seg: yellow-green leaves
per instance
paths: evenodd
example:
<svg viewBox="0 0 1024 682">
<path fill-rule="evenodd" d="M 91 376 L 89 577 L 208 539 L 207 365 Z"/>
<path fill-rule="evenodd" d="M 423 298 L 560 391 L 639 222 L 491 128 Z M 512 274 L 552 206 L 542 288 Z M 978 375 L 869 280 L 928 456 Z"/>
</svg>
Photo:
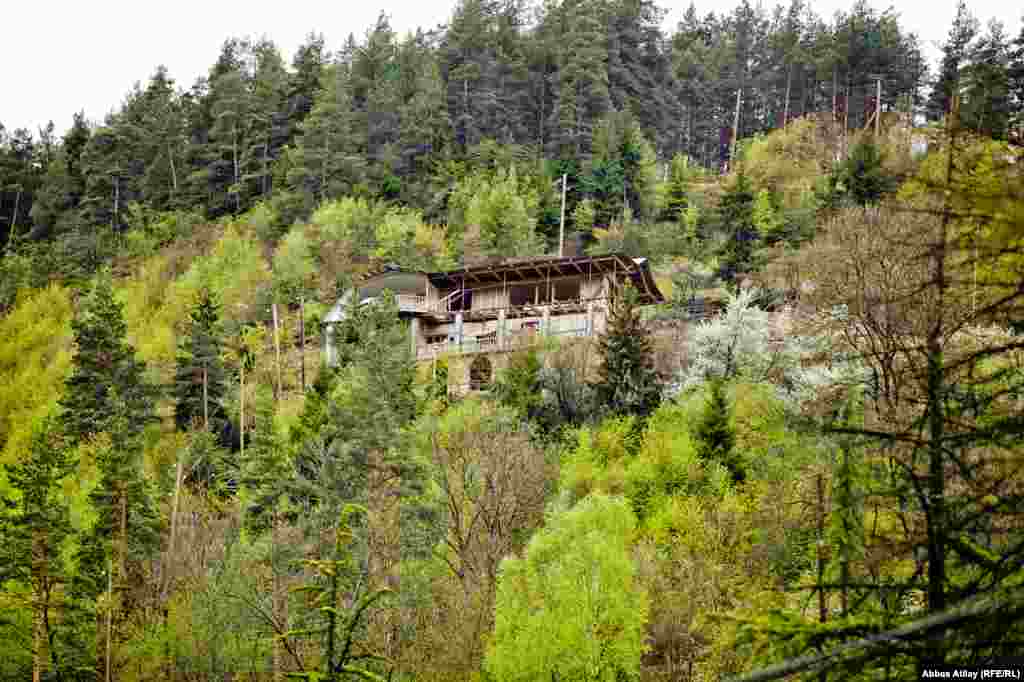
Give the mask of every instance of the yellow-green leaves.
<svg viewBox="0 0 1024 682">
<path fill-rule="evenodd" d="M 56 401 L 70 366 L 72 351 L 71 321 L 72 310 L 69 292 L 57 285 L 23 296 L 10 314 L 0 319 L 0 463 L 13 463 L 28 446 L 33 425 Z M 5 489 L 0 469 L 0 493 Z"/>
<path fill-rule="evenodd" d="M 488 648 L 485 668 L 498 681 L 586 680 L 608 682 L 639 679 L 640 659 L 646 649 L 644 630 L 649 609 L 648 595 L 639 584 L 630 548 L 636 522 L 626 500 L 594 494 L 569 511 L 551 518 L 546 528 L 532 538 L 522 559 L 510 558 L 503 563 L 497 593 L 495 634 Z"/>
</svg>

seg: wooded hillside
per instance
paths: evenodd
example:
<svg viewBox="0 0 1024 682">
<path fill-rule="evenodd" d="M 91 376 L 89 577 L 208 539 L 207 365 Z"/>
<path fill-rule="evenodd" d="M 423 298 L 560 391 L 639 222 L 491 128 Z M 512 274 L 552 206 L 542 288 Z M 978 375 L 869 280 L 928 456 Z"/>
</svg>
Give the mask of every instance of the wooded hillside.
<svg viewBox="0 0 1024 682">
<path fill-rule="evenodd" d="M 798 1 L 769 10 L 743 2 L 727 14 L 687 15 L 666 35 L 662 10 L 648 0 L 462 1 L 445 27 L 397 37 L 383 16 L 361 36 L 331 47 L 313 33 L 288 63 L 269 39 L 228 38 L 208 76 L 183 90 L 162 67 L 101 124 L 76 116 L 69 130 L 0 131 L 0 678 L 39 680 L 312 679 L 517 681 L 782 679 L 910 679 L 928 663 L 977 663 L 1022 651 L 1024 365 L 1024 38 L 995 23 L 983 28 L 962 3 L 937 70 L 926 69 L 913 29 L 863 3 L 826 20 Z M 417 366 L 393 299 L 352 307 L 336 330 L 338 367 L 320 365 L 324 314 L 362 274 L 386 265 L 440 271 L 492 259 L 557 253 L 563 218 L 567 251 L 647 256 L 667 303 L 641 308 L 628 288 L 608 300 L 608 330 L 596 340 L 543 342 L 515 353 L 491 386 L 468 397 L 447 393 L 456 357 Z"/>
</svg>

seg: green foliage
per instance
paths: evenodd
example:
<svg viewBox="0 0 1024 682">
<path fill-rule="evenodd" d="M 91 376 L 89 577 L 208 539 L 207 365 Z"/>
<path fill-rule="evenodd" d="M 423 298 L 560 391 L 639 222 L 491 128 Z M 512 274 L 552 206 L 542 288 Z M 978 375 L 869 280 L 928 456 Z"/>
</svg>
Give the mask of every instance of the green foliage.
<svg viewBox="0 0 1024 682">
<path fill-rule="evenodd" d="M 635 414 L 642 417 L 650 414 L 661 401 L 661 389 L 653 364 L 653 352 L 649 333 L 640 318 L 635 290 L 629 287 L 618 292 L 610 306 L 606 331 L 599 339 L 599 346 L 602 357 L 598 381 L 595 386 L 598 399 L 605 408 L 615 414 Z"/>
<path fill-rule="evenodd" d="M 726 240 L 720 250 L 719 256 L 721 264 L 720 275 L 725 282 L 733 282 L 739 276 L 750 272 L 755 268 L 754 255 L 761 236 L 754 222 L 755 195 L 747 176 L 741 172 L 737 177 L 735 183 L 726 190 L 719 205 L 719 217 Z"/>
<path fill-rule="evenodd" d="M 175 425 L 180 430 L 201 428 L 215 434 L 221 434 L 228 422 L 223 403 L 226 390 L 226 375 L 222 357 L 223 333 L 220 316 L 220 307 L 215 295 L 208 290 L 202 290 L 190 310 L 188 326 L 179 346 L 176 365 L 174 393 L 175 407 Z"/>
<path fill-rule="evenodd" d="M 503 404 L 513 409 L 525 419 L 530 419 L 536 416 L 542 403 L 541 388 L 541 363 L 538 353 L 531 349 L 513 355 L 507 368 L 499 375 L 494 387 L 494 395 Z"/>
<path fill-rule="evenodd" d="M 835 149 L 829 126 L 808 116 L 791 122 L 785 128 L 774 130 L 766 135 L 756 137 L 744 151 L 742 170 L 757 191 L 766 190 L 780 198 L 779 207 L 785 210 L 800 206 L 813 192 L 816 180 L 833 165 Z"/>
<path fill-rule="evenodd" d="M 422 463 L 401 446 L 401 435 L 414 419 L 417 402 L 414 390 L 415 365 L 409 349 L 407 328 L 397 315 L 394 300 L 389 297 L 367 305 L 352 307 L 337 335 L 339 358 L 343 358 L 325 406 L 327 414 L 325 427 L 300 444 L 296 453 L 297 475 L 293 490 L 297 498 L 316 502 L 315 513 L 307 514 L 306 522 L 314 524 L 332 523 L 343 506 L 350 502 L 361 503 L 366 500 L 370 476 L 377 472 L 401 482 L 403 493 L 414 494 L 422 485 Z"/>
<path fill-rule="evenodd" d="M 641 443 L 634 416 L 607 418 L 598 425 L 581 427 L 577 432 L 573 449 L 567 453 L 562 466 L 560 487 L 571 503 L 580 500 L 593 492 L 600 492 L 611 495 L 621 495 L 625 493 L 625 471 Z"/>
<path fill-rule="evenodd" d="M 784 223 L 775 206 L 771 194 L 766 190 L 761 189 L 757 194 L 754 205 L 752 218 L 754 226 L 768 243 L 779 240 L 779 233 Z"/>
<path fill-rule="evenodd" d="M 272 204 L 265 201 L 260 201 L 247 211 L 236 218 L 239 223 L 246 225 L 254 230 L 256 235 L 262 242 L 273 243 L 281 234 L 278 217 Z"/>
<path fill-rule="evenodd" d="M 15 308 L 0 320 L 0 445 L 0 463 L 15 463 L 19 454 L 28 449 L 33 425 L 55 405 L 72 362 L 72 305 L 68 291 L 55 285 L 44 289 L 22 294 Z M 0 493 L 5 489 L 0 475 Z"/>
<path fill-rule="evenodd" d="M 506 558 L 500 574 L 495 615 L 495 631 L 487 652 L 485 668 L 495 680 L 596 680 L 607 681 L 640 679 L 640 659 L 646 649 L 643 633 L 649 607 L 647 594 L 638 583 L 629 548 L 636 521 L 625 500 L 593 494 L 568 511 L 553 516 L 545 527 L 532 538 L 522 559 Z"/>
<path fill-rule="evenodd" d="M 72 324 L 76 347 L 71 376 L 65 382 L 65 392 L 61 400 L 62 419 L 68 434 L 79 442 L 93 434 L 111 431 L 118 414 L 124 416 L 126 433 L 139 434 L 144 426 L 153 420 L 155 390 L 144 375 L 144 364 L 136 357 L 134 348 L 126 341 L 126 328 L 122 306 L 114 297 L 110 275 L 103 273 L 80 303 Z M 115 405 L 121 405 L 124 409 L 115 409 Z"/>
<path fill-rule="evenodd" d="M 426 271 L 449 269 L 453 264 L 449 256 L 449 249 L 444 228 L 425 224 L 419 211 L 408 209 L 389 209 L 376 229 L 376 240 L 377 246 L 374 252 L 375 257 L 387 262 L 394 263 L 406 269 Z"/>
<path fill-rule="evenodd" d="M 449 224 L 454 249 L 459 255 L 474 257 L 482 255 L 520 256 L 535 255 L 543 250 L 536 232 L 539 197 L 526 178 L 522 179 L 514 166 L 495 172 L 479 172 L 465 178 L 455 187 L 449 200 Z"/>
<path fill-rule="evenodd" d="M 869 143 L 861 142 L 854 147 L 847 158 L 835 168 L 827 180 L 825 190 L 819 197 L 819 201 L 824 208 L 833 210 L 847 205 L 862 206 L 878 204 L 886 195 L 895 191 L 897 187 L 897 179 L 891 176 L 883 164 L 883 159 L 878 147 Z"/>
<path fill-rule="evenodd" d="M 588 198 L 578 202 L 571 215 L 572 224 L 575 230 L 581 234 L 590 234 L 593 230 L 597 216 L 597 212 L 593 200 Z"/>
<path fill-rule="evenodd" d="M 689 158 L 682 154 L 676 154 L 669 163 L 668 178 L 662 190 L 663 195 L 661 200 L 662 212 L 661 219 L 672 222 L 682 222 L 684 214 L 691 204 L 688 196 L 690 183 L 695 173 L 691 166 Z"/>
<path fill-rule="evenodd" d="M 377 226 L 383 219 L 387 210 L 384 204 L 360 198 L 346 198 L 325 202 L 311 215 L 310 222 L 317 229 L 320 259 L 324 259 L 324 251 L 331 249 L 346 249 L 350 254 L 369 255 L 375 244 Z"/>
<path fill-rule="evenodd" d="M 590 177 L 583 180 L 584 191 L 593 196 L 599 208 L 598 223 L 607 225 L 616 217 L 624 215 L 627 208 L 635 215 L 645 219 L 653 216 L 657 202 L 657 172 L 655 152 L 636 119 L 629 110 L 612 112 L 596 124 L 594 133 L 592 171 Z"/>
<path fill-rule="evenodd" d="M 361 579 L 349 597 L 351 606 L 343 606 L 343 588 L 358 575 L 359 569 L 350 547 L 355 537 L 349 519 L 355 513 L 366 513 L 366 509 L 357 505 L 345 505 L 335 528 L 335 540 L 330 559 L 304 559 L 304 564 L 315 573 L 317 580 L 296 590 L 308 595 L 312 606 L 320 622 L 313 627 L 288 632 L 289 637 L 315 637 L 321 639 L 324 656 L 322 674 L 311 672 L 292 674 L 293 678 L 313 681 L 325 679 L 332 682 L 347 677 L 356 677 L 372 682 L 383 682 L 388 678 L 375 672 L 373 668 L 388 662 L 386 658 L 367 651 L 360 639 L 364 634 L 365 618 L 369 609 L 391 593 L 387 588 L 363 587 Z"/>
<path fill-rule="evenodd" d="M 310 294 L 316 273 L 316 266 L 312 251 L 313 247 L 304 227 L 296 226 L 282 239 L 274 253 L 272 275 L 275 298 L 290 303 L 296 302 L 301 298 Z"/>
<path fill-rule="evenodd" d="M 142 435 L 132 430 L 132 422 L 138 418 L 131 411 L 131 406 L 115 392 L 106 426 L 108 430 L 95 437 L 90 444 L 91 454 L 95 459 L 99 475 L 96 485 L 88 495 L 94 521 L 83 532 L 75 555 L 79 570 L 75 577 L 74 590 L 75 594 L 94 603 L 107 588 L 109 571 L 122 594 L 130 594 L 146 584 L 146 563 L 158 548 L 160 541 L 160 524 L 149 483 L 144 476 Z M 127 615 L 122 610 L 119 619 Z M 121 610 L 127 601 L 121 601 Z"/>
<path fill-rule="evenodd" d="M 241 486 L 246 526 L 258 532 L 264 532 L 270 528 L 279 509 L 283 492 L 287 490 L 289 479 L 294 469 L 289 459 L 285 441 L 275 421 L 275 401 L 269 388 L 261 387 L 257 394 L 254 410 L 255 426 L 248 440 L 245 460 L 241 464 Z M 308 425 L 309 415 L 305 413 Z"/>
<path fill-rule="evenodd" d="M 0 601 L 17 600 L 23 594 L 26 599 L 16 606 L 33 614 L 35 633 L 29 628 L 19 631 L 16 622 L 0 617 L 0 632 L 7 630 L 7 636 L 32 642 L 32 648 L 46 646 L 49 650 L 48 663 L 57 675 L 71 672 L 81 661 L 83 651 L 75 651 L 84 643 L 77 641 L 75 625 L 79 605 L 69 597 L 67 588 L 74 574 L 67 555 L 73 535 L 68 502 L 63 485 L 65 479 L 72 474 L 76 464 L 66 443 L 60 434 L 60 424 L 52 414 L 38 420 L 33 420 L 31 440 L 27 451 L 18 463 L 3 465 L 12 495 L 0 497 Z M 25 594 L 19 588 L 28 588 Z"/>
<path fill-rule="evenodd" d="M 716 461 L 727 467 L 735 483 L 742 483 L 746 474 L 735 453 L 735 435 L 731 422 L 731 410 L 721 381 L 710 381 L 706 408 L 701 420 L 696 426 L 694 433 L 699 442 L 699 456 L 706 461 Z"/>
</svg>

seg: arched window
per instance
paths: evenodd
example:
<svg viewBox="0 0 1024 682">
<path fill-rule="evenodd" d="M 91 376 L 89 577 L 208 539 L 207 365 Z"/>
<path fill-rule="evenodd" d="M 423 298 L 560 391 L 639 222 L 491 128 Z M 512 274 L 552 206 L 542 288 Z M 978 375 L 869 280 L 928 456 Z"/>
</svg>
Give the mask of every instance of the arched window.
<svg viewBox="0 0 1024 682">
<path fill-rule="evenodd" d="M 493 374 L 492 366 L 490 360 L 486 357 L 481 355 L 474 359 L 470 367 L 470 390 L 484 390 L 490 387 Z"/>
</svg>

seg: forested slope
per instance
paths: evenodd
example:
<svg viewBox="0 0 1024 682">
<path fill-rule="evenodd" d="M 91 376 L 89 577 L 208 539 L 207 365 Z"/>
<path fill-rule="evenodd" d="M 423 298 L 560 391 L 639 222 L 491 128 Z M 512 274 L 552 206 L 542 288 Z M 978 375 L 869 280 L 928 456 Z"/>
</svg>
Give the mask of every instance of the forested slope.
<svg viewBox="0 0 1024 682">
<path fill-rule="evenodd" d="M 797 671 L 822 679 L 905 679 L 927 661 L 969 662 L 1020 650 L 1022 381 L 1024 41 L 995 23 L 982 30 L 963 4 L 931 79 L 912 29 L 862 3 L 826 20 L 798 2 L 767 11 L 744 2 L 727 14 L 687 15 L 666 35 L 659 7 L 645 0 L 530 4 L 465 0 L 441 29 L 396 37 L 385 17 L 335 50 L 314 33 L 288 63 L 269 40 L 228 39 L 208 76 L 184 90 L 161 68 L 101 124 L 76 117 L 68 131 L 0 131 L 0 678 L 19 679 L 283 679 L 285 674 L 385 680 L 715 680 L 817 652 L 824 658 Z M 353 310 L 338 331 L 340 367 L 320 367 L 321 318 L 358 276 L 388 263 L 421 270 L 456 268 L 485 258 L 556 254 L 563 209 L 569 252 L 624 252 L 649 258 L 668 303 L 640 311 L 627 291 L 612 302 L 609 332 L 591 344 L 546 344 L 517 354 L 489 390 L 461 400 L 447 394 L 447 361 L 417 367 L 390 300 Z M 723 313 L 698 326 L 691 312 L 710 297 L 722 300 Z M 668 349 L 652 340 L 653 321 L 686 341 Z"/>
</svg>

